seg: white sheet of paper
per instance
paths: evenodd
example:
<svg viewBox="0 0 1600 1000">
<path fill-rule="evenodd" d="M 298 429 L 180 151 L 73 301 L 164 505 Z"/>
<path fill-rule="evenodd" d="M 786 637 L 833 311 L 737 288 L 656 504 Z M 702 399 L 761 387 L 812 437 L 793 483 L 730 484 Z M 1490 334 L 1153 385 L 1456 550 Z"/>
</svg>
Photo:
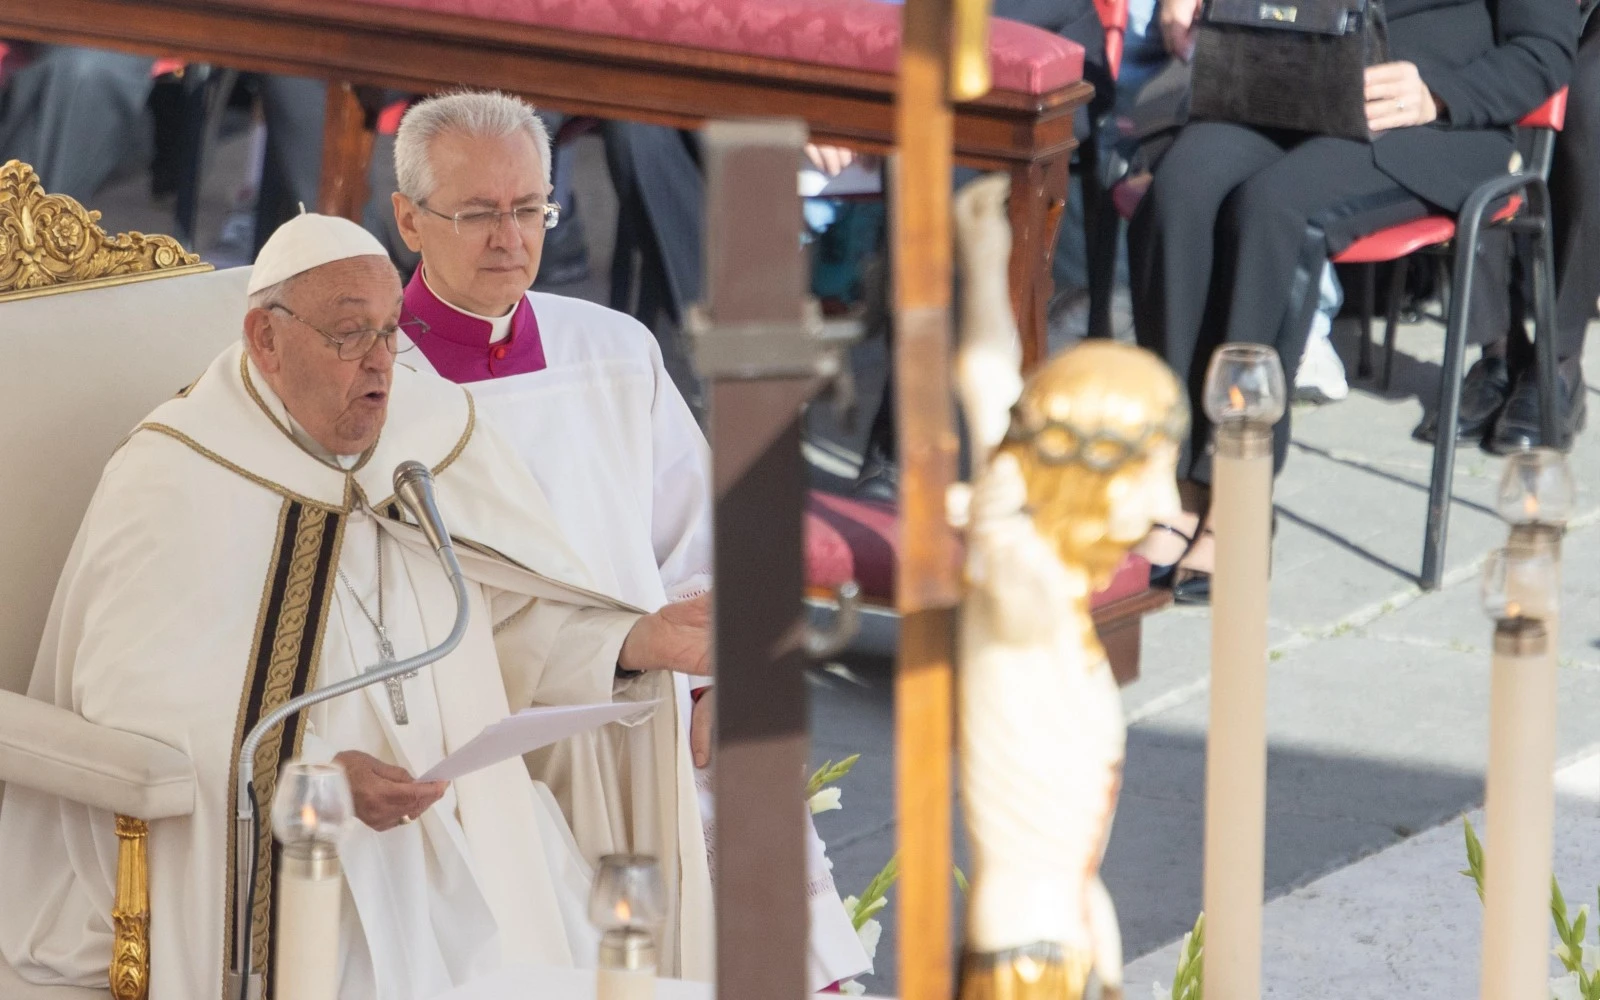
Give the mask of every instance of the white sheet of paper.
<svg viewBox="0 0 1600 1000">
<path fill-rule="evenodd" d="M 535 707 L 523 710 L 487 727 L 476 737 L 445 758 L 417 779 L 424 782 L 453 780 L 501 761 L 518 756 L 609 723 L 618 722 L 647 714 L 659 705 L 658 701 L 646 702 L 618 702 L 570 706 Z"/>
</svg>

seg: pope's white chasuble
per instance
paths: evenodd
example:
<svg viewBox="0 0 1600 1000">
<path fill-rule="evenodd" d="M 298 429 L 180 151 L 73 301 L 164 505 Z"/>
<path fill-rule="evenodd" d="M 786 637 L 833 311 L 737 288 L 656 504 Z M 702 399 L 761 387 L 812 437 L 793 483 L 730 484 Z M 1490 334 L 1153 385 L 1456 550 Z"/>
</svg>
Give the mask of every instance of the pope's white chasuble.
<svg viewBox="0 0 1600 1000">
<path fill-rule="evenodd" d="M 279 405 L 234 346 L 181 396 L 157 408 L 110 459 L 58 585 L 29 692 L 103 725 L 145 735 L 183 750 L 194 764 L 197 787 L 194 815 L 151 823 L 151 997 L 220 997 L 232 955 L 234 761 L 240 740 L 259 717 L 299 693 L 368 668 L 379 659 L 378 634 L 359 605 L 375 608 L 381 537 L 386 628 L 400 658 L 441 641 L 455 618 L 451 587 L 420 532 L 403 521 L 389 482 L 395 465 L 414 458 L 434 469 L 439 503 L 470 580 L 471 627 L 457 651 L 403 683 L 408 722 L 398 726 L 384 684 L 326 703 L 268 737 L 257 756 L 256 793 L 265 814 L 282 763 L 297 755 L 324 759 L 353 748 L 419 773 L 512 710 L 530 705 L 672 698 L 671 676 L 653 672 L 619 683 L 615 658 L 640 609 L 603 594 L 559 533 L 537 486 L 502 440 L 477 424 L 469 396 L 441 379 L 396 368 L 387 425 L 377 446 L 349 471 L 318 459 L 294 442 Z M 426 998 L 507 963 L 593 964 L 595 944 L 582 911 L 590 870 L 553 798 L 515 759 L 463 777 L 416 822 L 381 834 L 359 825 L 341 848 L 348 886 L 343 913 L 342 1000 Z M 113 816 L 14 786 L 0 808 L 0 950 L 24 979 L 103 987 L 110 958 L 117 847 Z M 251 936 L 254 969 L 270 973 L 273 957 L 272 894 L 276 849 L 263 815 Z M 655 807 L 695 815 L 691 766 L 682 754 L 659 767 L 650 801 Z M 677 726 L 670 710 L 638 726 L 672 746 Z"/>
<path fill-rule="evenodd" d="M 527 295 L 544 364 L 539 370 L 468 382 L 481 412 L 522 458 L 598 587 L 648 610 L 707 591 L 711 585 L 712 539 L 710 454 L 704 435 L 663 366 L 659 346 L 646 328 L 625 314 L 574 298 L 532 291 Z M 673 831 L 657 830 L 647 792 L 659 784 L 657 762 L 674 760 L 674 748 L 656 741 L 666 732 L 609 728 L 531 757 L 531 768 L 557 793 L 591 862 L 600 853 L 635 850 L 656 853 Z M 821 839 L 809 831 L 808 892 L 811 921 L 810 986 L 819 989 L 866 971 L 870 963 L 838 898 Z M 688 932 L 702 913 L 709 922 L 710 903 L 686 896 L 679 901 L 686 938 L 675 942 L 686 978 L 712 979 L 711 929 L 705 924 L 702 948 Z M 684 886 L 704 886 L 705 831 L 679 822 L 676 834 Z M 407 290 L 406 309 L 439 328 L 457 321 L 427 287 L 420 270 Z M 679 675 L 677 754 L 684 753 L 691 710 L 686 679 Z M 426 350 L 402 354 L 403 361 L 430 368 Z"/>
</svg>

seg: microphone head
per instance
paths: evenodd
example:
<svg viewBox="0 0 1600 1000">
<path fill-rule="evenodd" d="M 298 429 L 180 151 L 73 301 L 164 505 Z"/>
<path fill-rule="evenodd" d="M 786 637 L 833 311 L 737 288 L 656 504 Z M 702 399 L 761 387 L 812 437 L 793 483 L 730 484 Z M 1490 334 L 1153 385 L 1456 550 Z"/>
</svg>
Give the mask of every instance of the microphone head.
<svg viewBox="0 0 1600 1000">
<path fill-rule="evenodd" d="M 393 486 L 397 494 L 408 493 L 415 485 L 432 484 L 432 472 L 418 460 L 408 460 L 399 464 L 395 469 L 393 475 Z"/>
</svg>

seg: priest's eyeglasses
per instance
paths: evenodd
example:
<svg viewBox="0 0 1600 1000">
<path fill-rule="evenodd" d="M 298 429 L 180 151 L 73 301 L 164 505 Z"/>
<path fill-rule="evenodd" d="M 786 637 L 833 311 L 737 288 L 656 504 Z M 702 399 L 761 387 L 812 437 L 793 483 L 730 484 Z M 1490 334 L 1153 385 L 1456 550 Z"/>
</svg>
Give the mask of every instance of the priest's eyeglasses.
<svg viewBox="0 0 1600 1000">
<path fill-rule="evenodd" d="M 382 329 L 366 328 L 341 334 L 330 333 L 298 316 L 287 307 L 273 302 L 266 308 L 279 310 L 291 318 L 316 332 L 336 348 L 339 359 L 346 361 L 355 361 L 365 358 L 381 337 L 389 351 L 396 354 L 411 350 L 429 331 L 430 327 L 426 322 L 416 318 L 406 319 L 393 326 Z M 406 339 L 402 341 L 396 338 L 399 333 L 404 333 Z"/>
<path fill-rule="evenodd" d="M 561 208 L 558 203 L 551 201 L 542 204 L 518 207 L 505 212 L 490 210 L 464 211 L 448 214 L 437 211 L 422 203 L 417 203 L 418 207 L 435 216 L 452 222 L 458 236 L 487 238 L 491 233 L 498 232 L 506 216 L 512 218 L 519 230 L 525 234 L 556 228 L 560 218 Z"/>
</svg>

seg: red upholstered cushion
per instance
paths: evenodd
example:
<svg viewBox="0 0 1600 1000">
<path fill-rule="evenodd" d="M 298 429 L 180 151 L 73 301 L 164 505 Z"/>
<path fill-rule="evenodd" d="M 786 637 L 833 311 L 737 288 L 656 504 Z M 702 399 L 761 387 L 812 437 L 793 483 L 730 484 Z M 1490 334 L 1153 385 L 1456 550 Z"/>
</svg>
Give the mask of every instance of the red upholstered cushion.
<svg viewBox="0 0 1600 1000">
<path fill-rule="evenodd" d="M 805 519 L 807 587 L 814 590 L 832 590 L 852 578 L 859 584 L 863 597 L 877 603 L 893 603 L 898 534 L 896 511 L 892 505 L 852 499 L 813 490 L 809 495 Z M 1129 555 L 1108 587 L 1091 598 L 1093 608 L 1146 591 L 1149 585 L 1149 564 L 1141 557 Z"/>
<path fill-rule="evenodd" d="M 899 51 L 901 7 L 872 0 L 360 0 L 367 3 L 408 8 L 599 35 L 888 74 L 896 73 Z M 996 89 L 1039 95 L 1082 78 L 1083 49 L 1053 33 L 996 17 L 991 31 L 991 61 Z"/>
</svg>

